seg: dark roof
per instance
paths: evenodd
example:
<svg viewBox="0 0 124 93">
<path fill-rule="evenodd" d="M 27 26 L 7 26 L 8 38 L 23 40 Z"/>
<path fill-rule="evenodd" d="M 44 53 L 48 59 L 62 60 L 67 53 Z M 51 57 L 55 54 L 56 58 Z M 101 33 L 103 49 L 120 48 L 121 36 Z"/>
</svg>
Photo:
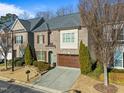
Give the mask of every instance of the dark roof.
<svg viewBox="0 0 124 93">
<path fill-rule="evenodd" d="M 13 25 L 14 21 L 9 21 L 4 23 L 0 26 L 0 30 L 6 28 L 6 27 L 10 29 L 11 29 L 12 25 Z"/>
<path fill-rule="evenodd" d="M 20 19 L 18 19 L 24 27 L 25 27 L 26 31 L 31 31 L 35 29 L 35 28 L 43 23 L 42 20 L 43 22 L 43 18 L 35 18 L 26 20 Z"/>
<path fill-rule="evenodd" d="M 32 31 L 45 31 L 49 29 L 49 30 L 58 29 L 73 28 L 81 26 L 80 19 L 80 14 L 78 13 L 74 13 L 72 14 L 67 15 L 63 16 L 60 16 L 47 20 L 42 24 L 34 30 Z"/>
<path fill-rule="evenodd" d="M 37 24 L 42 23 L 40 25 L 44 22 L 40 22 L 43 21 L 43 18 L 33 18 L 35 19 L 31 19 L 27 20 L 32 24 L 30 26 L 30 30 L 34 30 L 37 26 L 40 26 Z"/>
<path fill-rule="evenodd" d="M 30 22 L 29 22 L 26 20 L 19 19 L 19 20 L 24 27 L 25 27 L 26 31 L 30 31 Z"/>
</svg>

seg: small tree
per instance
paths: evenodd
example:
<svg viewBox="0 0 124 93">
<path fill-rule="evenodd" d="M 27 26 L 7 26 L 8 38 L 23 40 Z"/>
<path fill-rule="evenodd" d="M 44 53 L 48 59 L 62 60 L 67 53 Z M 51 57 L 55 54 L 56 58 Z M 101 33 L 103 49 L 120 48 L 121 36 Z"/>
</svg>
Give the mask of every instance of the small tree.
<svg viewBox="0 0 124 93">
<path fill-rule="evenodd" d="M 75 12 L 72 5 L 68 6 L 66 6 L 58 8 L 56 12 L 56 16 L 62 16 L 70 14 Z"/>
<path fill-rule="evenodd" d="M 32 57 L 30 47 L 30 45 L 28 44 L 25 50 L 25 56 L 24 54 L 25 63 L 26 67 L 27 66 L 31 65 L 32 61 Z"/>
<path fill-rule="evenodd" d="M 11 33 L 10 35 L 9 30 L 5 30 L 4 28 L 3 34 L 1 31 L 0 36 L 0 52 L 4 58 L 5 65 L 6 71 L 7 69 L 7 58 L 8 54 L 11 49 L 11 44 L 12 46 L 11 41 Z"/>
<path fill-rule="evenodd" d="M 82 42 L 81 40 L 80 45 L 79 56 L 80 66 L 81 72 L 82 74 L 86 74 L 90 72 L 91 70 L 90 56 L 89 53 L 88 49 Z"/>
</svg>

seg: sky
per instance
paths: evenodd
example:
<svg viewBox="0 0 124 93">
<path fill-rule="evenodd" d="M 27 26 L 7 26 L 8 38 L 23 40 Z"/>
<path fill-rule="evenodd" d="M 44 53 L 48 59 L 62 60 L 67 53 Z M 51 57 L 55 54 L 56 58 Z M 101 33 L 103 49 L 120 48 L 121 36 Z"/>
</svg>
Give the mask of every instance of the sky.
<svg viewBox="0 0 124 93">
<path fill-rule="evenodd" d="M 66 6 L 74 6 L 72 7 L 76 10 L 77 9 L 78 1 L 79 0 L 0 0 L 0 16 L 5 15 L 7 13 L 13 13 L 19 16 L 23 14 L 25 12 L 27 12 L 29 15 L 29 17 L 34 17 L 37 12 L 40 11 L 45 11 L 47 10 L 55 12 L 58 8 Z"/>
</svg>

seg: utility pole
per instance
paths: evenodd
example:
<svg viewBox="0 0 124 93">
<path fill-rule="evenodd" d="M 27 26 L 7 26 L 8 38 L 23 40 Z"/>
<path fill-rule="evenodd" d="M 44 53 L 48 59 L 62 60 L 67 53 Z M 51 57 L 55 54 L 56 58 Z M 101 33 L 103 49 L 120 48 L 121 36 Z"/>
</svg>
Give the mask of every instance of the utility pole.
<svg viewBox="0 0 124 93">
<path fill-rule="evenodd" d="M 12 71 L 14 71 L 14 39 L 13 34 L 13 30 L 11 30 L 12 34 Z"/>
</svg>

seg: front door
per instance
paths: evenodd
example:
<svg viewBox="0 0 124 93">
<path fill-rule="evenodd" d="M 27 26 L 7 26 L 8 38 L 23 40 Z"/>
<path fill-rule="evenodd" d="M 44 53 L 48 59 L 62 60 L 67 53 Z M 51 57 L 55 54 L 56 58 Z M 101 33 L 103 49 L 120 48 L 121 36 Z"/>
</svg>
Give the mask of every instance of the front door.
<svg viewBox="0 0 124 93">
<path fill-rule="evenodd" d="M 50 50 L 48 54 L 49 60 L 49 64 L 53 64 L 53 52 L 51 51 Z"/>
</svg>

